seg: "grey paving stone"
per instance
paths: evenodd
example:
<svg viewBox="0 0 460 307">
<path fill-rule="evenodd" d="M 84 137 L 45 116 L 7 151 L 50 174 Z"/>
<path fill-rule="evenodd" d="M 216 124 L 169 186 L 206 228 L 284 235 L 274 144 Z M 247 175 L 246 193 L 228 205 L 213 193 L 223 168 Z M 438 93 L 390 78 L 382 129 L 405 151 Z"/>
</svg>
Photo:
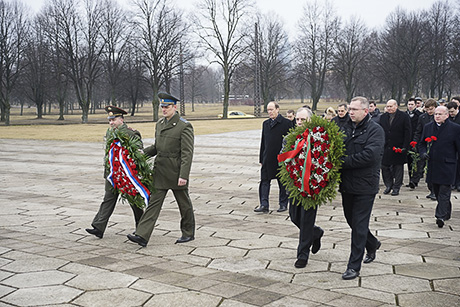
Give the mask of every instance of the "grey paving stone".
<svg viewBox="0 0 460 307">
<path fill-rule="evenodd" d="M 108 306 L 140 306 L 144 304 L 151 296 L 151 294 L 145 293 L 137 290 L 122 288 L 124 289 L 114 289 L 95 291 L 90 291 L 86 292 L 73 301 L 80 306 L 96 307 L 99 306 L 103 307 Z"/>
<path fill-rule="evenodd" d="M 34 256 L 28 259 L 22 259 L 16 260 L 2 267 L 3 270 L 19 273 L 35 271 L 44 271 L 49 270 L 56 269 L 64 265 L 69 262 L 63 260 L 52 258 Z"/>
<path fill-rule="evenodd" d="M 425 263 L 420 264 L 413 264 L 401 265 L 395 266 L 395 270 L 396 274 L 404 275 L 407 276 L 423 278 L 432 280 L 433 279 L 440 279 L 449 278 L 460 277 L 460 272 L 459 268 L 454 266 L 436 265 Z"/>
<path fill-rule="evenodd" d="M 7 303 L 19 306 L 28 306 L 47 305 L 67 303 L 71 301 L 82 293 L 83 291 L 69 287 L 61 285 L 55 286 L 39 287 L 18 289 L 18 290 L 2 298 L 1 300 Z"/>
<path fill-rule="evenodd" d="M 394 293 L 396 294 L 418 292 L 430 291 L 430 285 L 428 280 L 414 278 L 397 275 L 383 275 L 381 276 L 374 276 L 362 278 L 361 286 L 367 288 Z"/>
<path fill-rule="evenodd" d="M 115 272 L 101 272 L 97 274 L 80 274 L 71 280 L 65 283 L 66 285 L 85 290 L 98 290 L 102 289 L 123 288 L 129 287 L 133 283 L 139 278 L 126 274 Z"/>
<path fill-rule="evenodd" d="M 257 269 L 264 269 L 268 265 L 268 261 L 258 260 L 260 259 L 246 258 L 241 258 L 234 257 L 230 258 L 221 258 L 212 260 L 208 267 L 210 268 L 233 272 L 243 272 L 252 270 Z"/>
<path fill-rule="evenodd" d="M 441 280 L 435 280 L 433 281 L 434 289 L 437 291 L 459 296 L 460 298 L 460 279 L 445 279 Z"/>
<path fill-rule="evenodd" d="M 3 284 L 14 287 L 19 288 L 24 288 L 45 286 L 58 285 L 63 284 L 76 275 L 57 271 L 42 271 L 40 272 L 35 272 L 16 274 L 2 281 Z"/>
<path fill-rule="evenodd" d="M 186 288 L 174 286 L 146 279 L 139 279 L 133 284 L 129 287 L 129 288 L 146 292 L 153 294 L 173 293 L 180 292 L 184 292 L 188 291 Z"/>
<path fill-rule="evenodd" d="M 244 303 L 251 304 L 258 306 L 263 306 L 278 300 L 282 298 L 284 296 L 277 293 L 263 290 L 261 289 L 252 289 L 250 290 L 242 293 L 233 297 L 232 299 L 239 301 Z"/>
<path fill-rule="evenodd" d="M 422 293 L 418 293 L 402 294 L 398 296 L 399 306 L 406 307 L 432 306 L 458 306 L 460 300 L 458 295 L 453 295 L 442 293 L 434 292 L 436 293 L 430 292 L 424 292 Z"/>
<path fill-rule="evenodd" d="M 219 306 L 220 302 L 222 301 L 222 297 L 197 292 L 193 291 L 188 291 L 186 292 L 160 294 L 153 296 L 144 306 L 148 307 L 159 306 L 177 307 L 190 306 L 208 306 L 210 307 L 215 306 Z"/>
</svg>

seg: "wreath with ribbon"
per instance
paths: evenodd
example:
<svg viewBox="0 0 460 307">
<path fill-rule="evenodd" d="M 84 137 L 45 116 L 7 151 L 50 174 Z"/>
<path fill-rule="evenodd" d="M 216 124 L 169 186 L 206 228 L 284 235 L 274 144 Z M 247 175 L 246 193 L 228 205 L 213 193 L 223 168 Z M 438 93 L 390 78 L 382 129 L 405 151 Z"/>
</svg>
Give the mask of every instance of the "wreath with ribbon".
<svg viewBox="0 0 460 307">
<path fill-rule="evenodd" d="M 127 200 L 131 204 L 144 209 L 148 204 L 150 194 L 154 192 L 153 181 L 153 171 L 151 166 L 148 162 L 146 156 L 142 153 L 143 145 L 139 137 L 130 136 L 119 129 L 109 128 L 106 135 L 106 150 L 105 161 L 106 167 L 109 171 L 107 179 L 111 184 L 114 190 L 119 193 L 123 200 Z"/>
<path fill-rule="evenodd" d="M 337 188 L 340 181 L 340 175 L 339 171 L 342 163 L 342 158 L 344 154 L 344 135 L 336 124 L 320 117 L 313 115 L 310 121 L 306 122 L 301 126 L 293 127 L 285 138 L 286 144 L 282 152 L 278 157 L 278 161 L 280 166 L 278 175 L 281 181 L 285 186 L 289 193 L 289 197 L 293 199 L 295 203 L 302 206 L 307 210 L 331 201 L 337 196 Z"/>
</svg>

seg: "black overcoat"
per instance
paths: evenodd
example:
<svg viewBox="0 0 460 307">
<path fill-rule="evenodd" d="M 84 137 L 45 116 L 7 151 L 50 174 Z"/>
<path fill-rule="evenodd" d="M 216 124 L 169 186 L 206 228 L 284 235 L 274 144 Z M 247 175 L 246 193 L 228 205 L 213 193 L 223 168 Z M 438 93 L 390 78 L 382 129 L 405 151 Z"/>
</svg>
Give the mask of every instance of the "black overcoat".
<svg viewBox="0 0 460 307">
<path fill-rule="evenodd" d="M 259 163 L 262 163 L 261 170 L 261 179 L 268 180 L 275 179 L 278 171 L 278 164 L 277 157 L 280 152 L 282 146 L 282 142 L 283 138 L 293 126 L 293 122 L 286 118 L 280 115 L 275 119 L 276 123 L 273 127 L 270 127 L 270 119 L 265 120 L 263 124 L 261 142 L 259 157 Z"/>
<path fill-rule="evenodd" d="M 411 126 L 410 119 L 408 114 L 396 109 L 396 113 L 391 125 L 389 121 L 389 113 L 383 113 L 380 119 L 380 124 L 384 130 L 385 134 L 384 154 L 382 161 L 382 165 L 401 165 L 407 162 L 407 150 L 409 149 L 411 138 Z M 393 149 L 393 147 L 404 149 L 402 153 L 396 153 Z"/>
<path fill-rule="evenodd" d="M 429 143 L 432 143 L 429 152 L 428 169 L 426 177 L 426 182 L 444 185 L 449 185 L 454 184 L 456 172 L 457 156 L 460 152 L 460 125 L 454 123 L 451 121 L 447 120 L 439 127 L 435 121 L 431 122 L 425 125 L 423 131 L 420 144 L 420 154 L 422 155 L 428 151 Z M 427 142 L 426 139 L 433 136 L 437 137 L 437 141 Z"/>
</svg>

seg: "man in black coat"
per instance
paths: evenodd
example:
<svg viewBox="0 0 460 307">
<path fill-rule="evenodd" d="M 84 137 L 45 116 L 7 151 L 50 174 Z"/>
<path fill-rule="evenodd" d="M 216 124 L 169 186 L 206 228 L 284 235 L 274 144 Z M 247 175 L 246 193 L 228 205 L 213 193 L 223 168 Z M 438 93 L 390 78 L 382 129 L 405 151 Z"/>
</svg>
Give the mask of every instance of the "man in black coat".
<svg viewBox="0 0 460 307">
<path fill-rule="evenodd" d="M 434 113 L 436 106 L 437 108 L 437 103 L 435 99 L 430 98 L 426 100 L 424 108 L 426 113 L 420 114 L 415 131 L 412 140 L 417 143 L 416 149 L 419 150 L 420 141 L 424 126 L 434 120 Z M 417 164 L 417 170 L 412 179 L 416 187 L 417 184 L 423 176 L 425 168 L 426 161 L 421 158 Z M 428 188 L 430 192 L 426 197 L 432 200 L 436 200 L 436 198 L 430 183 L 428 183 Z"/>
<path fill-rule="evenodd" d="M 409 98 L 408 102 L 407 103 L 407 110 L 406 112 L 409 116 L 411 124 L 411 139 L 412 139 L 414 135 L 416 130 L 419 117 L 422 113 L 418 110 L 416 108 L 415 98 Z M 420 179 L 416 174 L 415 169 L 413 172 L 412 167 L 413 161 L 412 156 L 408 155 L 408 162 L 409 184 L 405 186 L 407 187 L 411 187 L 409 188 L 414 189 L 418 184 L 419 179 Z"/>
<path fill-rule="evenodd" d="M 335 122 L 340 128 L 349 120 L 348 107 L 346 103 L 341 103 L 343 104 L 339 104 L 337 108 L 337 113 L 338 115 L 333 118 L 332 119 L 331 121 Z"/>
<path fill-rule="evenodd" d="M 340 189 L 344 214 L 348 224 L 352 228 L 351 241 L 351 251 L 346 271 L 341 277 L 346 280 L 356 278 L 359 274 L 365 248 L 368 252 L 363 262 L 369 263 L 376 259 L 376 252 L 382 244 L 369 231 L 369 222 L 375 197 L 379 190 L 380 168 L 383 152 L 383 147 L 385 134 L 381 126 L 373 121 L 368 114 L 368 100 L 364 97 L 356 97 L 351 100 L 349 110 L 350 120 L 341 128 L 346 136 L 344 141 L 345 145 L 345 154 L 342 165 Z"/>
<path fill-rule="evenodd" d="M 373 120 L 377 123 L 381 122 L 380 121 L 380 118 L 382 114 L 378 108 L 377 109 L 376 104 L 374 101 L 370 101 L 369 104 L 369 115 L 370 115 L 372 120 Z"/>
<path fill-rule="evenodd" d="M 447 106 L 449 114 L 449 120 L 457 124 L 460 124 L 460 117 L 459 106 L 457 102 L 453 99 L 452 100 L 452 101 L 447 104 Z M 455 182 L 453 186 L 452 187 L 453 191 L 456 188 L 459 193 L 460 191 L 460 155 L 458 158 L 457 165 L 457 169 Z"/>
<path fill-rule="evenodd" d="M 287 210 L 288 198 L 285 188 L 276 176 L 278 171 L 278 165 L 277 156 L 281 150 L 283 138 L 294 125 L 292 121 L 283 117 L 279 112 L 279 104 L 275 102 L 270 102 L 267 106 L 267 110 L 269 115 L 269 119 L 265 120 L 263 124 L 259 160 L 261 167 L 261 179 L 259 187 L 259 194 L 260 206 L 253 211 L 267 213 L 269 210 L 269 201 L 270 183 L 272 179 L 277 179 L 279 190 L 279 207 L 278 212 L 282 212 Z"/>
<path fill-rule="evenodd" d="M 394 196 L 398 195 L 403 181 L 403 167 L 407 160 L 407 150 L 408 150 L 411 138 L 411 127 L 409 115 L 399 110 L 396 100 L 392 99 L 387 102 L 386 107 L 387 112 L 381 115 L 380 124 L 384 130 L 385 134 L 385 139 L 384 152 L 382 162 L 382 175 L 385 186 L 384 194 L 389 194 L 392 189 L 391 195 Z"/>
<path fill-rule="evenodd" d="M 451 186 L 454 182 L 456 173 L 456 167 L 458 156 L 460 153 L 460 125 L 454 123 L 448 120 L 449 115 L 447 107 L 440 106 L 435 109 L 434 121 L 425 126 L 422 134 L 420 150 L 420 156 L 428 161 L 427 182 L 431 182 L 438 203 L 435 211 L 436 223 L 440 229 L 443 227 L 445 222 L 451 218 L 452 204 L 450 200 L 451 194 Z"/>
</svg>

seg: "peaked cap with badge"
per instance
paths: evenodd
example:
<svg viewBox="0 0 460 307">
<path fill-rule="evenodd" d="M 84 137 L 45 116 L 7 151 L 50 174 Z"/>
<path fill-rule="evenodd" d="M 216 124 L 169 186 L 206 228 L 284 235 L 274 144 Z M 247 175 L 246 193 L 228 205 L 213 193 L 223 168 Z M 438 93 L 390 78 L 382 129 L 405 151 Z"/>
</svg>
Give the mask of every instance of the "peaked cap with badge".
<svg viewBox="0 0 460 307">
<path fill-rule="evenodd" d="M 115 117 L 119 117 L 127 114 L 128 113 L 124 110 L 118 107 L 114 106 L 107 106 L 106 105 L 105 110 L 108 114 L 108 119 L 114 119 Z"/>
<path fill-rule="evenodd" d="M 179 99 L 167 93 L 162 92 L 158 94 L 158 98 L 160 99 L 160 106 L 163 107 L 167 107 L 170 105 L 176 105 L 177 101 L 181 101 Z"/>
</svg>

